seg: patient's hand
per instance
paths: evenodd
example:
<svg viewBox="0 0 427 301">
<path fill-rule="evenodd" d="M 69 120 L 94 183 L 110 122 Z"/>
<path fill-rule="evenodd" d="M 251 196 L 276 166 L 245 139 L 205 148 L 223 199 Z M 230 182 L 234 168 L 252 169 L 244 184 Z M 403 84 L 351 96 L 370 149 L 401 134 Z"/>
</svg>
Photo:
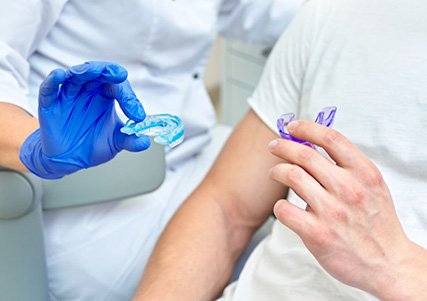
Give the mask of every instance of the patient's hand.
<svg viewBox="0 0 427 301">
<path fill-rule="evenodd" d="M 415 300 L 409 297 L 413 290 L 418 290 L 426 301 L 426 296 L 416 287 L 412 278 L 419 279 L 427 270 L 427 252 L 410 241 L 403 231 L 394 208 L 392 198 L 379 170 L 361 151 L 346 138 L 336 131 L 311 122 L 299 121 L 288 126 L 292 135 L 324 148 L 335 163 L 323 156 L 314 149 L 294 142 L 281 139 L 274 140 L 269 146 L 273 154 L 290 162 L 277 165 L 271 169 L 271 178 L 292 188 L 307 204 L 307 209 L 303 210 L 284 200 L 277 201 L 274 212 L 280 221 L 298 234 L 306 246 L 326 270 L 337 279 L 352 286 L 358 287 L 386 300 Z M 425 285 L 421 290 L 426 291 Z"/>
</svg>

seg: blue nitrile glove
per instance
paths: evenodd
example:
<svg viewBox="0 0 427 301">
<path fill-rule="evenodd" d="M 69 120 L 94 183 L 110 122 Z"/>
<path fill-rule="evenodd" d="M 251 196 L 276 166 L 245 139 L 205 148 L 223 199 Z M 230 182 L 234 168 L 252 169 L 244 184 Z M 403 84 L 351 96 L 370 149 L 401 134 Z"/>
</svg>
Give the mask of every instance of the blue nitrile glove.
<svg viewBox="0 0 427 301">
<path fill-rule="evenodd" d="M 124 112 L 130 119 L 141 121 L 146 117 L 145 112 L 127 80 L 127 71 L 119 65 L 103 62 L 88 62 L 83 64 L 72 67 L 68 70 L 56 69 L 50 73 L 40 86 L 39 97 L 39 116 L 40 128 L 31 134 L 22 145 L 20 152 L 20 159 L 31 172 L 42 178 L 55 179 L 82 169 L 98 165 L 109 161 L 119 152 L 124 149 L 130 151 L 142 151 L 149 147 L 150 141 L 147 136 L 136 137 L 135 135 L 129 136 L 120 132 L 123 123 L 115 112 L 114 101 L 116 99 Z"/>
</svg>

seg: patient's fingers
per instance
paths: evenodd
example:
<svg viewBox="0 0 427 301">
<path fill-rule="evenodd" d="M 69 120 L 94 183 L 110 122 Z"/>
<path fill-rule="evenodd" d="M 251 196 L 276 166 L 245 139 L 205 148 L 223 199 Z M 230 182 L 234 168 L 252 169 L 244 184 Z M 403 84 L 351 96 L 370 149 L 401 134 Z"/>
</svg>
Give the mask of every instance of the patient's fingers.
<svg viewBox="0 0 427 301">
<path fill-rule="evenodd" d="M 335 181 L 334 177 L 336 174 L 331 172 L 332 170 L 337 168 L 334 162 L 326 158 L 316 150 L 312 148 L 293 141 L 282 139 L 276 139 L 269 143 L 269 149 L 274 155 L 283 159 L 287 162 L 300 166 L 325 188 L 330 189 L 333 185 Z"/>
<path fill-rule="evenodd" d="M 295 137 L 308 141 L 325 149 L 332 159 L 336 162 L 338 166 L 345 167 L 364 167 L 367 159 L 365 155 L 348 139 L 336 130 L 308 121 L 298 120 L 299 121 L 288 123 L 288 131 Z"/>
<path fill-rule="evenodd" d="M 305 201 L 314 211 L 318 212 L 322 210 L 322 207 L 325 201 L 326 202 L 328 198 L 328 194 L 326 190 L 310 175 L 306 171 L 300 167 L 296 165 L 286 163 L 282 163 L 271 168 L 269 177 L 289 187 Z"/>
<path fill-rule="evenodd" d="M 311 227 L 311 225 L 315 224 L 315 216 L 311 213 L 307 211 L 302 209 L 291 203 L 286 200 L 279 200 L 274 207 L 274 213 L 278 220 L 299 235 L 301 235 Z"/>
</svg>

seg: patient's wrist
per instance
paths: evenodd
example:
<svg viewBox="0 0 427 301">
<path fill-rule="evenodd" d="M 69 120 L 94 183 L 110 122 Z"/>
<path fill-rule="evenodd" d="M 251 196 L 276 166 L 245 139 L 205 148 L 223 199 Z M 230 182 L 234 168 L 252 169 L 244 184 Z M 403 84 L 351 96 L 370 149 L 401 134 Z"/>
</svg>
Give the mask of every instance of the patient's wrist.
<svg viewBox="0 0 427 301">
<path fill-rule="evenodd" d="M 0 101 L 0 166 L 20 171 L 28 171 L 24 164 L 20 161 L 19 156 L 20 148 L 27 137 L 39 127 L 38 120 L 31 116 L 22 109 L 15 105 L 3 102 Z"/>
<path fill-rule="evenodd" d="M 379 299 L 386 301 L 398 301 L 409 300 L 413 301 L 422 300 L 427 300 L 427 251 L 414 243 L 409 242 L 407 250 L 393 263 L 385 270 L 383 274 L 378 277 L 382 280 L 376 285 L 374 293 Z"/>
</svg>

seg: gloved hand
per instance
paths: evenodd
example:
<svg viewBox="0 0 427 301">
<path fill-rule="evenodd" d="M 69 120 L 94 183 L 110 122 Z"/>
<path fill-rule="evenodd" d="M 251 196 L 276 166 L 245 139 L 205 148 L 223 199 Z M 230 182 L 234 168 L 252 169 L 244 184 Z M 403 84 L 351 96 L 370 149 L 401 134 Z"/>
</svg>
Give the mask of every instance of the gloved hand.
<svg viewBox="0 0 427 301">
<path fill-rule="evenodd" d="M 114 102 L 115 98 L 124 112 L 129 118 L 138 121 L 142 121 L 146 115 L 144 110 L 127 80 L 127 71 L 119 65 L 103 62 L 87 62 L 73 67 L 68 70 L 57 69 L 51 72 L 40 86 L 39 97 L 39 117 L 40 127 L 27 138 L 21 147 L 20 154 L 20 159 L 31 172 L 42 178 L 53 179 L 59 178 L 77 171 L 104 163 L 110 160 L 119 152 L 124 149 L 135 152 L 147 149 L 151 145 L 148 136 L 129 136 L 120 132 L 123 123 L 115 112 Z"/>
</svg>

